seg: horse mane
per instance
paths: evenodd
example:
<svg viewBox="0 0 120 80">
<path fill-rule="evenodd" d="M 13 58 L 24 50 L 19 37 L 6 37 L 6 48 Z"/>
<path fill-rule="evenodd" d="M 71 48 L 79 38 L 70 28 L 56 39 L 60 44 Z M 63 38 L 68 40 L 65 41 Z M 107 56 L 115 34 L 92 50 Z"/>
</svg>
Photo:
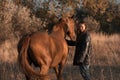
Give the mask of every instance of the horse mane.
<svg viewBox="0 0 120 80">
<path fill-rule="evenodd" d="M 51 32 L 58 31 L 60 29 L 64 29 L 65 33 L 66 32 L 68 27 L 64 19 L 60 18 L 57 23 L 55 23 L 51 25 L 49 25 L 48 30 L 49 35 Z"/>
<path fill-rule="evenodd" d="M 66 32 L 67 32 L 68 26 L 65 21 L 66 20 L 63 20 L 62 18 L 60 19 L 59 20 L 56 24 L 55 23 L 52 27 L 51 25 L 49 29 L 48 27 L 48 32 L 51 33 L 53 31 L 59 31 L 57 30 L 62 29 Z"/>
</svg>

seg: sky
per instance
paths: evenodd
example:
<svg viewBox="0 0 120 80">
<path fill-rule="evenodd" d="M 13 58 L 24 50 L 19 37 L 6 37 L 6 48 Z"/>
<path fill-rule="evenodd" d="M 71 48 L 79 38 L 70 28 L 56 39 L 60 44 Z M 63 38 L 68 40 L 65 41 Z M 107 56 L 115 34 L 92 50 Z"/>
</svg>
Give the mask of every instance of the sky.
<svg viewBox="0 0 120 80">
<path fill-rule="evenodd" d="M 120 2 L 120 0 L 116 0 L 116 2 Z"/>
</svg>

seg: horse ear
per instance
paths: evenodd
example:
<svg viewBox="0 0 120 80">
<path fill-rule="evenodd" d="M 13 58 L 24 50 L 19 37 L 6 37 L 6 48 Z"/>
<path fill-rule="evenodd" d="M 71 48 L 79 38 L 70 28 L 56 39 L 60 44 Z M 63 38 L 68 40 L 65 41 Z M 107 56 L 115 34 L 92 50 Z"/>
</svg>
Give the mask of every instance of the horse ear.
<svg viewBox="0 0 120 80">
<path fill-rule="evenodd" d="M 68 18 L 65 18 L 65 22 L 68 23 Z"/>
<path fill-rule="evenodd" d="M 62 21 L 62 17 L 61 19 L 60 17 L 59 22 Z"/>
<path fill-rule="evenodd" d="M 73 16 L 69 17 L 73 19 L 75 16 L 76 15 L 71 15 Z"/>
<path fill-rule="evenodd" d="M 68 22 L 68 18 L 67 17 L 66 22 Z"/>
</svg>

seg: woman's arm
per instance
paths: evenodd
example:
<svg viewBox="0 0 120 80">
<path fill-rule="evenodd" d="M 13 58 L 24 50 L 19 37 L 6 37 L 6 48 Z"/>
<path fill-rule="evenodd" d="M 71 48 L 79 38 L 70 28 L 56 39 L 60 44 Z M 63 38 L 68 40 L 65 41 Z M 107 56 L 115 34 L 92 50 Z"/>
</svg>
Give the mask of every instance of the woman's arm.
<svg viewBox="0 0 120 80">
<path fill-rule="evenodd" d="M 76 41 L 68 40 L 66 40 L 67 44 L 70 46 L 75 46 L 76 45 Z"/>
</svg>

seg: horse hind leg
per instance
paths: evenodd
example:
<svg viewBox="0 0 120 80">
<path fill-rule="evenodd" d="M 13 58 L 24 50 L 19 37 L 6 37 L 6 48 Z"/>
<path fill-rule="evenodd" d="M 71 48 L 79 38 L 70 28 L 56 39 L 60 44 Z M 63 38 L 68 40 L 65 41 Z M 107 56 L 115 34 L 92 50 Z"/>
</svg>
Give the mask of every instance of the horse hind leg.
<svg viewBox="0 0 120 80">
<path fill-rule="evenodd" d="M 41 80 L 50 80 L 49 75 L 48 77 L 49 66 L 46 65 L 42 65 L 40 68 L 40 73 L 42 77 L 41 76 Z"/>
<path fill-rule="evenodd" d="M 57 80 L 62 80 L 62 66 L 60 65 L 56 66 L 54 68 L 57 78 Z"/>
<path fill-rule="evenodd" d="M 26 80 L 30 80 L 30 77 L 26 75 L 25 74 Z"/>
<path fill-rule="evenodd" d="M 41 59 L 39 58 L 38 57 L 37 61 L 40 67 L 40 70 L 41 80 L 50 80 L 49 76 L 48 75 L 49 68 L 50 62 L 45 63 L 47 64 L 41 63 Z"/>
<path fill-rule="evenodd" d="M 54 69 L 58 80 L 59 70 L 59 66 L 58 65 L 54 67 Z"/>
<path fill-rule="evenodd" d="M 63 67 L 64 66 L 60 64 L 59 67 L 58 71 L 59 69 L 58 80 L 63 80 L 62 77 Z"/>
</svg>

